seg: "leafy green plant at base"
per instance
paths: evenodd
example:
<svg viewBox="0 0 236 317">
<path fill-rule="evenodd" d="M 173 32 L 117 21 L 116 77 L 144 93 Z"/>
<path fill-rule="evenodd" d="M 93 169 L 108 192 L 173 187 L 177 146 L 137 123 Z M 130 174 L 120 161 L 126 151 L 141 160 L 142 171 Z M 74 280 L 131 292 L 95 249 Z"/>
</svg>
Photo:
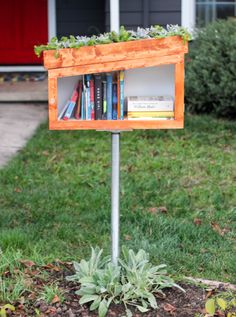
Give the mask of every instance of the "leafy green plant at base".
<svg viewBox="0 0 236 317">
<path fill-rule="evenodd" d="M 6 271 L 8 270 L 11 273 L 17 268 L 21 267 L 20 260 L 22 258 L 22 254 L 19 250 L 15 251 L 11 250 L 6 256 L 6 254 L 2 252 L 1 247 L 0 248 L 0 276 Z"/>
<path fill-rule="evenodd" d="M 236 317 L 236 300 L 235 296 L 234 298 L 227 299 L 220 297 L 215 297 L 217 298 L 212 298 L 207 300 L 205 305 L 205 309 L 207 313 L 206 317 L 207 316 L 214 316 L 217 311 L 220 311 L 220 316 L 232 317 Z"/>
<path fill-rule="evenodd" d="M 43 289 L 40 294 L 40 299 L 41 299 L 45 300 L 48 304 L 52 303 L 52 302 L 56 295 L 58 297 L 61 303 L 64 301 L 64 297 L 62 292 L 57 285 L 53 284 L 50 285 L 45 285 Z"/>
<path fill-rule="evenodd" d="M 23 293 L 27 290 L 28 290 L 26 283 L 23 277 L 24 276 L 19 275 L 18 276 L 14 276 L 14 278 L 8 278 L 0 277 L 0 301 L 5 302 L 9 302 L 11 303 L 20 298 Z"/>
<path fill-rule="evenodd" d="M 191 39 L 191 35 L 184 27 L 176 25 L 167 25 L 166 30 L 163 26 L 156 25 L 149 28 L 142 28 L 138 27 L 136 31 L 130 30 L 126 30 L 122 25 L 118 33 L 114 31 L 90 37 L 84 36 L 76 36 L 70 35 L 69 37 L 63 36 L 59 41 L 57 37 L 53 37 L 48 44 L 44 45 L 34 46 L 35 55 L 40 56 L 44 50 L 56 50 L 55 57 L 58 57 L 58 50 L 64 48 L 79 48 L 83 46 L 90 46 L 100 44 L 105 44 L 131 41 L 140 39 L 155 38 L 164 38 L 170 36 L 180 36 L 185 42 Z"/>
<path fill-rule="evenodd" d="M 90 310 L 94 310 L 98 309 L 99 317 L 105 316 L 111 303 L 114 302 L 115 304 L 122 303 L 125 305 L 128 316 L 132 316 L 132 312 L 128 309 L 128 305 L 135 306 L 139 311 L 144 312 L 148 311 L 150 307 L 156 309 L 157 305 L 155 297 L 152 293 L 161 292 L 163 288 L 172 287 L 177 287 L 184 291 L 172 279 L 166 275 L 165 265 L 153 266 L 149 261 L 149 256 L 144 250 L 140 250 L 135 254 L 133 250 L 129 250 L 123 246 L 122 251 L 122 259 L 119 259 L 119 265 L 113 265 L 108 257 L 102 258 L 102 251 L 98 248 L 92 249 L 91 256 L 88 261 L 82 260 L 80 263 L 74 262 L 75 275 L 66 278 L 72 281 L 78 281 L 81 285 L 80 289 L 75 293 L 81 296 L 80 300 L 80 304 L 90 303 Z"/>
<path fill-rule="evenodd" d="M 205 28 L 199 30 L 196 34 L 195 40 L 191 43 L 189 53 L 186 59 L 185 96 L 187 108 L 192 112 L 199 113 L 212 113 L 218 116 L 236 118 L 236 78 L 235 74 L 236 56 L 236 21 L 232 20 L 223 21 L 219 20 L 210 24 Z"/>
</svg>

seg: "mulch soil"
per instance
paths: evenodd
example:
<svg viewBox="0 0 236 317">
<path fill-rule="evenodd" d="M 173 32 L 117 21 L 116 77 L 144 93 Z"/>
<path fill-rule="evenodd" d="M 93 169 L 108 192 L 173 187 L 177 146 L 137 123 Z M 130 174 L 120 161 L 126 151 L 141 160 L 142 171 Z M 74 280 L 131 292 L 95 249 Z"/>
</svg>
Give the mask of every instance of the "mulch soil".
<svg viewBox="0 0 236 317">
<path fill-rule="evenodd" d="M 80 297 L 74 293 L 79 289 L 79 285 L 73 282 L 66 280 L 66 276 L 74 274 L 71 263 L 61 262 L 61 261 L 41 267 L 36 267 L 34 263 L 30 261 L 21 261 L 25 267 L 24 271 L 25 279 L 29 287 L 30 291 L 25 291 L 19 300 L 14 303 L 15 312 L 7 311 L 7 316 L 30 317 L 36 316 L 43 317 L 84 317 L 89 316 L 93 317 L 98 316 L 96 312 L 89 312 L 89 306 L 85 305 L 81 306 L 79 302 Z M 204 316 L 204 307 L 207 298 L 225 289 L 208 289 L 191 284 L 185 283 L 179 283 L 180 286 L 185 289 L 185 293 L 176 288 L 164 289 L 165 297 L 156 294 L 158 309 L 149 311 L 148 313 L 141 313 L 131 307 L 129 307 L 132 312 L 134 317 L 173 317 L 177 316 L 179 317 Z M 61 304 L 59 297 L 55 296 L 49 305 L 46 301 L 40 298 L 40 293 L 43 289 L 45 285 L 52 285 L 52 283 L 58 285 L 64 296 L 64 300 Z M 108 317 L 125 316 L 125 309 L 123 305 L 111 305 L 107 315 Z M 6 272 L 4 278 L 8 278 L 9 272 Z M 0 303 L 0 307 L 2 306 L 7 303 Z M 44 272 L 47 272 L 46 277 L 45 276 Z"/>
</svg>

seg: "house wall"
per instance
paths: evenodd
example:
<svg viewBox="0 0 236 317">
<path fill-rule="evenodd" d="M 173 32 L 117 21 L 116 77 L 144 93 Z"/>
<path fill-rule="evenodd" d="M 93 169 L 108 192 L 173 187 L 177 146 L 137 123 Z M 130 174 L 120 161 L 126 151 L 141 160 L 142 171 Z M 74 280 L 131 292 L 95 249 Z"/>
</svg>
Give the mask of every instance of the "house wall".
<svg viewBox="0 0 236 317">
<path fill-rule="evenodd" d="M 94 34 L 97 34 L 105 32 L 105 0 L 90 0 L 86 1 L 74 0 L 56 0 L 56 13 L 57 35 L 58 37 L 72 35 L 86 35 L 90 36 Z"/>
<path fill-rule="evenodd" d="M 136 29 L 137 26 L 146 27 L 157 24 L 165 26 L 167 24 L 181 24 L 181 0 L 124 0 L 120 0 L 120 25 L 124 25 L 128 29 Z M 105 23 L 106 27 L 106 31 L 110 31 L 110 17 L 109 0 L 106 0 L 106 4 L 105 8 L 106 14 L 106 18 Z"/>
<path fill-rule="evenodd" d="M 109 6 L 110 0 L 91 0 L 87 1 L 69 0 L 56 0 L 56 23 L 57 35 L 58 37 L 72 35 L 89 35 L 101 33 L 110 30 L 110 11 Z M 159 24 L 164 26 L 167 24 L 181 24 L 181 0 L 120 0 L 120 25 L 124 25 L 127 29 L 135 29 L 139 26 L 144 27 L 148 27 L 151 25 Z"/>
</svg>

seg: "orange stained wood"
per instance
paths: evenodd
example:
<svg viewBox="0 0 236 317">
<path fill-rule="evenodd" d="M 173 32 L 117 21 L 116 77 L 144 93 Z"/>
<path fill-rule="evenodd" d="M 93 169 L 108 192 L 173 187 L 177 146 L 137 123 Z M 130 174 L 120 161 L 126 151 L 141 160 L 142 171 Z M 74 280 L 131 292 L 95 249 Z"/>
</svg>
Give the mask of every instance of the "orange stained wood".
<svg viewBox="0 0 236 317">
<path fill-rule="evenodd" d="M 61 77 L 74 76 L 82 74 L 90 74 L 102 72 L 110 72 L 114 71 L 131 69 L 136 68 L 142 68 L 156 66 L 171 64 L 174 64 L 183 60 L 184 56 L 183 54 L 179 55 L 163 56 L 162 58 L 158 57 L 138 59 L 137 60 L 134 56 L 133 60 L 124 60 L 115 62 L 103 63 L 88 64 L 79 66 L 75 66 L 63 68 L 56 68 L 48 71 L 48 77 Z"/>
<path fill-rule="evenodd" d="M 49 128 L 52 130 L 107 130 L 105 131 L 112 130 L 110 131 L 117 130 L 122 130 L 145 129 L 179 129 L 183 128 L 183 120 L 129 120 L 124 120 L 70 120 L 66 121 L 62 120 L 54 121 L 49 121 Z"/>
<path fill-rule="evenodd" d="M 175 64 L 175 119 L 179 120 L 183 120 L 184 118 L 184 58 L 182 61 Z"/>
<path fill-rule="evenodd" d="M 159 57 L 171 55 L 185 54 L 188 50 L 188 46 L 179 36 L 174 36 L 161 39 L 148 39 L 125 42 L 107 44 L 90 46 L 86 47 L 61 49 L 57 51 L 57 59 L 55 56 L 55 50 L 45 51 L 43 52 L 44 60 L 44 67 L 47 69 L 76 66 L 79 65 L 85 65 L 97 63 L 103 63 L 121 61 L 123 60 L 144 59 L 155 57 Z"/>
<path fill-rule="evenodd" d="M 83 130 L 87 129 L 100 130 L 122 130 L 145 129 L 178 129 L 183 128 L 184 122 L 184 55 L 188 50 L 188 45 L 184 43 L 180 37 L 171 37 L 163 39 L 142 40 L 130 42 L 101 45 L 90 47 L 83 47 L 79 49 L 67 49 L 59 50 L 59 59 L 54 58 L 55 51 L 44 51 L 44 64 L 48 71 L 49 103 L 49 128 L 53 130 Z M 131 69 L 132 68 L 142 68 L 154 66 L 164 65 L 167 64 L 175 64 L 175 116 L 174 120 L 95 120 L 70 120 L 66 121 L 57 119 L 58 115 L 57 104 L 58 106 L 58 93 L 57 82 L 58 78 L 70 76 Z"/>
</svg>

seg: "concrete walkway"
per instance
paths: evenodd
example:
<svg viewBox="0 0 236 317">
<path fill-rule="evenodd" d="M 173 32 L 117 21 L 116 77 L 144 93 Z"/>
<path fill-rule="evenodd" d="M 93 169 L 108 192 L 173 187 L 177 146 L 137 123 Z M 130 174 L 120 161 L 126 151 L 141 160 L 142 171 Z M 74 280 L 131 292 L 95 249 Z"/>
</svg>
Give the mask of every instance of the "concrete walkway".
<svg viewBox="0 0 236 317">
<path fill-rule="evenodd" d="M 33 101 L 42 102 L 47 101 L 48 97 L 48 93 L 47 80 L 45 79 L 46 80 L 35 82 L 29 82 L 31 81 L 23 82 L 6 82 L 0 83 L 0 102 L 29 102 Z"/>
<path fill-rule="evenodd" d="M 0 103 L 0 169 L 23 147 L 24 147 L 27 141 L 33 134 L 39 125 L 47 119 L 47 104 L 32 103 L 28 104 L 12 103 Z"/>
</svg>

